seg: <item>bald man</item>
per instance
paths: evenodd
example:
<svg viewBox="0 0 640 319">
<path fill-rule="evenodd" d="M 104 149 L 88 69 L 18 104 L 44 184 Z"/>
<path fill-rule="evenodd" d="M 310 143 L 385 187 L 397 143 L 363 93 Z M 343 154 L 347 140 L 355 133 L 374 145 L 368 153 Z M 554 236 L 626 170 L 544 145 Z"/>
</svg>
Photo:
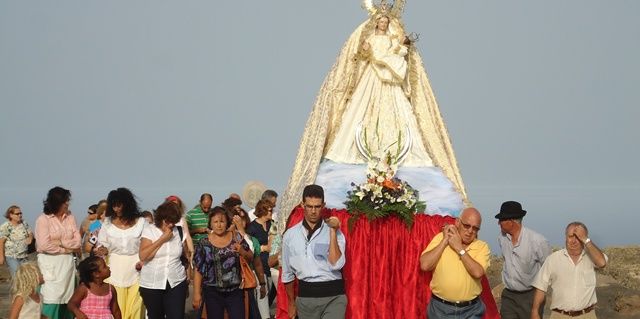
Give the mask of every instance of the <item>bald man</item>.
<svg viewBox="0 0 640 319">
<path fill-rule="evenodd" d="M 474 208 L 466 208 L 456 220 L 454 225 L 445 225 L 442 232 L 434 237 L 420 257 L 420 266 L 423 271 L 432 271 L 433 275 L 430 284 L 432 295 L 427 311 L 427 317 L 431 319 L 444 318 L 482 318 L 485 311 L 485 307 L 479 296 L 482 290 L 481 279 L 489 265 L 490 249 L 486 242 L 476 239 L 481 226 L 482 219 L 478 210 Z"/>
</svg>

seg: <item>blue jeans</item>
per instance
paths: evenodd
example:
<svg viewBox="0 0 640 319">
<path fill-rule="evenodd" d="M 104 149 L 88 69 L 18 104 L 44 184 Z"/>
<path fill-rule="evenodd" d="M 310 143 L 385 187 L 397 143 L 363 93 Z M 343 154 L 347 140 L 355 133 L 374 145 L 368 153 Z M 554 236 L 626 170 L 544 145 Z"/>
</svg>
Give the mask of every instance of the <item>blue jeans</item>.
<svg viewBox="0 0 640 319">
<path fill-rule="evenodd" d="M 12 278 L 14 277 L 17 270 L 21 264 L 26 262 L 28 260 L 25 258 L 16 258 L 7 256 L 6 255 L 5 260 L 10 271 L 11 277 Z"/>
<path fill-rule="evenodd" d="M 446 304 L 432 298 L 431 297 L 427 310 L 427 319 L 438 319 L 442 318 L 445 319 L 481 319 L 485 311 L 485 306 L 481 300 L 469 306 L 461 307 Z"/>
</svg>

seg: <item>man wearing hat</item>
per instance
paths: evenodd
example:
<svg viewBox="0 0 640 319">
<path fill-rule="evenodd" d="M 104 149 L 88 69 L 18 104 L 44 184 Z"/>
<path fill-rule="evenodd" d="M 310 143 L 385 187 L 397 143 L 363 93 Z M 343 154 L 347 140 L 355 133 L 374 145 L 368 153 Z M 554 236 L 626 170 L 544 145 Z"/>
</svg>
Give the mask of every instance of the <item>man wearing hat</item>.
<svg viewBox="0 0 640 319">
<path fill-rule="evenodd" d="M 522 220 L 526 213 L 519 202 L 507 201 L 502 204 L 499 213 L 495 216 L 501 228 L 501 233 L 498 240 L 504 259 L 502 274 L 502 279 L 505 287 L 501 296 L 501 317 L 507 319 L 516 318 L 520 319 L 530 319 L 535 290 L 532 286 L 532 282 L 547 257 L 551 254 L 552 250 L 547 240 L 541 235 L 523 226 Z M 540 307 L 539 312 L 541 318 L 544 307 Z"/>
</svg>

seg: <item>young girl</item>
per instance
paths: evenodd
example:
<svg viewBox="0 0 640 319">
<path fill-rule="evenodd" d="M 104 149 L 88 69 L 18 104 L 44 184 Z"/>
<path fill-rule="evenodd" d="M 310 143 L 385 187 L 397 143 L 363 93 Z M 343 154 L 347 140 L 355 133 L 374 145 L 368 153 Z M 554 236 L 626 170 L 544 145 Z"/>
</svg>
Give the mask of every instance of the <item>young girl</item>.
<svg viewBox="0 0 640 319">
<path fill-rule="evenodd" d="M 68 303 L 68 309 L 79 319 L 121 319 L 121 313 L 117 301 L 117 296 L 115 288 L 111 285 L 103 281 L 111 275 L 111 271 L 102 258 L 95 256 L 90 256 L 84 260 L 78 265 L 78 269 L 80 284 L 75 290 L 73 295 Z"/>
<path fill-rule="evenodd" d="M 12 284 L 11 291 L 13 296 L 13 300 L 9 314 L 9 319 L 40 319 L 42 305 L 39 294 L 37 291 L 38 286 L 43 283 L 42 276 L 35 262 L 28 262 L 21 265 L 17 270 Z"/>
</svg>

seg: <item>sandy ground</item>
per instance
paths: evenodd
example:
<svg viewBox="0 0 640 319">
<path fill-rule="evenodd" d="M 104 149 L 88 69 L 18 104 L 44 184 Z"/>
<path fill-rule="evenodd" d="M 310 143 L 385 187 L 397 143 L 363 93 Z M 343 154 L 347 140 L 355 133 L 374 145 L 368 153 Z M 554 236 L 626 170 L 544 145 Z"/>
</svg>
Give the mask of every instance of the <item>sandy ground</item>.
<svg viewBox="0 0 640 319">
<path fill-rule="evenodd" d="M 609 263 L 606 268 L 598 272 L 597 285 L 598 306 L 596 311 L 599 318 L 612 319 L 623 319 L 640 318 L 640 246 L 631 246 L 627 247 L 614 247 L 605 249 L 605 253 L 609 256 Z M 0 269 L 0 319 L 7 318 L 11 300 L 10 291 L 10 281 L 8 269 L 4 264 Z M 500 258 L 495 257 L 488 271 L 489 280 L 492 287 L 494 296 L 499 305 L 502 287 L 500 275 L 502 263 Z M 186 301 L 187 318 L 191 318 L 193 314 L 190 299 Z M 549 317 L 550 312 L 547 308 L 545 312 L 545 318 Z"/>
</svg>

